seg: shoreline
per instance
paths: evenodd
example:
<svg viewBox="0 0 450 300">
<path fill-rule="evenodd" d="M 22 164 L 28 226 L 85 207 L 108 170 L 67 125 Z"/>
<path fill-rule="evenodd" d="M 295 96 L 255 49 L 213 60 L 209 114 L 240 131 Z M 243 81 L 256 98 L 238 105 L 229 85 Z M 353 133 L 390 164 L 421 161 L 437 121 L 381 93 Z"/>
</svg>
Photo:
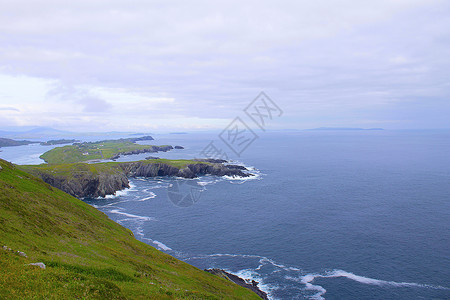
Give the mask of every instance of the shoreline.
<svg viewBox="0 0 450 300">
<path fill-rule="evenodd" d="M 256 294 L 261 298 L 266 300 L 269 299 L 267 293 L 258 288 L 258 284 L 260 283 L 254 280 L 246 280 L 238 276 L 228 272 L 222 269 L 213 268 L 203 270 L 211 274 L 215 275 L 233 282 L 238 285 L 248 289 L 252 291 Z"/>
</svg>

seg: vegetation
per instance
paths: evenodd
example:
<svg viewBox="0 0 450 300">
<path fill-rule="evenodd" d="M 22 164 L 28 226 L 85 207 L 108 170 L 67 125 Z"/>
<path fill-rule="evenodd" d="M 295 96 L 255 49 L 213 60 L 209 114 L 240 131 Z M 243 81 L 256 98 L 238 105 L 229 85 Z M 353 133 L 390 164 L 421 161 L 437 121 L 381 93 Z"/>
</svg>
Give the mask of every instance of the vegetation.
<svg viewBox="0 0 450 300">
<path fill-rule="evenodd" d="M 57 140 L 48 140 L 50 141 L 40 143 L 40 144 L 45 146 L 46 145 L 54 145 L 65 144 L 69 144 L 77 142 L 77 140 L 73 139 L 59 139 Z"/>
<path fill-rule="evenodd" d="M 45 183 L 41 180 L 0 159 L 0 295 L 0 299 L 196 299 L 259 299 L 256 294 L 221 278 L 207 273 L 157 250 L 135 239 L 131 231 L 110 220 L 106 215 L 83 202 Z M 46 269 L 27 265 L 36 262 L 45 262 Z M 28 257 L 17 255 L 16 251 L 23 251 Z M 13 251 L 1 249 L 5 244 Z M 60 171 L 64 172 L 64 166 L 60 166 Z"/>
<path fill-rule="evenodd" d="M 36 175 L 36 172 L 42 172 L 65 177 L 69 177 L 80 172 L 90 172 L 94 174 L 115 174 L 124 172 L 120 169 L 119 165 L 135 163 L 136 162 L 107 162 L 103 163 L 94 163 L 90 164 L 86 163 L 76 163 L 54 164 L 28 165 L 21 165 L 16 167 L 29 173 Z M 190 164 L 207 164 L 209 163 L 192 160 L 180 159 L 175 160 L 173 159 L 154 159 L 150 160 L 138 161 L 144 164 L 165 164 L 176 168 L 181 169 Z"/>
<path fill-rule="evenodd" d="M 65 177 L 69 178 L 77 175 L 78 173 L 87 172 L 94 174 L 111 174 L 122 173 L 123 171 L 118 168 L 118 163 L 113 162 L 109 163 L 97 163 L 93 164 L 81 163 L 59 164 L 52 164 L 30 165 L 19 165 L 16 167 L 31 174 L 36 175 L 39 173 L 45 173 L 54 175 L 60 177 Z"/>
<path fill-rule="evenodd" d="M 58 147 L 48 151 L 41 155 L 40 158 L 51 164 L 59 164 L 80 162 L 93 160 L 110 159 L 122 152 L 129 152 L 139 150 L 150 152 L 154 151 L 156 152 L 158 148 L 163 146 L 153 146 L 136 144 L 135 141 L 140 139 L 120 139 L 118 140 L 108 140 L 96 142 L 92 142 L 76 143 L 72 145 L 68 145 L 63 147 Z"/>
</svg>

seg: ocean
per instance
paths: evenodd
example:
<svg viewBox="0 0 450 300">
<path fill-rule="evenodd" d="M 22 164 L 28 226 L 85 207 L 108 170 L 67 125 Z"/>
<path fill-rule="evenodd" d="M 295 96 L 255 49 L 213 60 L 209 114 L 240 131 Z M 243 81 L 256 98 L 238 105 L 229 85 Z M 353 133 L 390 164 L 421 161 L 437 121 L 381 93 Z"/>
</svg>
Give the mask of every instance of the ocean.
<svg viewBox="0 0 450 300">
<path fill-rule="evenodd" d="M 259 137 L 238 156 L 224 145 L 216 133 L 161 134 L 148 144 L 182 145 L 186 149 L 154 154 L 160 158 L 196 158 L 212 140 L 226 151 L 234 162 L 249 167 L 253 176 L 249 178 L 222 178 L 207 176 L 192 180 L 173 178 L 131 178 L 131 188 L 103 199 L 83 199 L 106 214 L 113 220 L 132 230 L 137 238 L 165 252 L 200 268 L 221 268 L 245 278 L 256 280 L 272 299 L 450 299 L 450 131 L 379 131 L 322 131 L 258 132 Z M 16 163 L 37 163 L 39 154 L 47 150 L 38 145 L 1 148 L 0 157 Z M 121 158 L 125 160 L 143 159 L 146 154 Z"/>
</svg>

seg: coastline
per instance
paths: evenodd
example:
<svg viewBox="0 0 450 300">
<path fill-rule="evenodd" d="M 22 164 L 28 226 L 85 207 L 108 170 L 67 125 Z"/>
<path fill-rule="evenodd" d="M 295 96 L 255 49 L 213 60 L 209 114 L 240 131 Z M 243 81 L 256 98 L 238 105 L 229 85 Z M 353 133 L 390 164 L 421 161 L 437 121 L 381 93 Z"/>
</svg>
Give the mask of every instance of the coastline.
<svg viewBox="0 0 450 300">
<path fill-rule="evenodd" d="M 254 292 L 256 294 L 263 299 L 269 299 L 267 293 L 261 290 L 258 286 L 259 282 L 258 282 L 254 280 L 249 281 L 242 278 L 236 275 L 230 273 L 222 269 L 213 268 L 211 269 L 205 269 L 204 271 L 231 281 Z"/>
</svg>

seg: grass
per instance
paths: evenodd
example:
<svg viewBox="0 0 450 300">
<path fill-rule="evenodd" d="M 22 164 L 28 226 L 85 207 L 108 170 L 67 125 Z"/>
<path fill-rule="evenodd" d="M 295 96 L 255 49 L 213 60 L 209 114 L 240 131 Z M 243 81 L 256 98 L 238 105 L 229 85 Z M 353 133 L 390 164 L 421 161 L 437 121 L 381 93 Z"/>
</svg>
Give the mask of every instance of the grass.
<svg viewBox="0 0 450 300">
<path fill-rule="evenodd" d="M 18 256 L 13 252 L 0 249 L 0 299 L 197 299 L 260 299 L 254 293 L 233 283 L 195 268 L 135 239 L 131 231 L 110 220 L 106 215 L 83 202 L 47 184 L 35 177 L 0 159 L 0 247 L 6 245 L 16 251 L 24 251 L 29 257 Z M 46 270 L 26 265 L 35 262 L 44 262 L 47 266 Z M 64 171 L 63 165 L 60 170 Z"/>
<path fill-rule="evenodd" d="M 124 172 L 119 168 L 117 163 L 98 163 L 94 164 L 80 163 L 70 163 L 68 164 L 52 164 L 30 165 L 23 165 L 17 166 L 18 168 L 34 175 L 36 175 L 39 173 L 46 173 L 54 175 L 60 177 L 70 178 L 80 173 L 105 174 L 116 174 Z"/>
<path fill-rule="evenodd" d="M 50 164 L 60 164 L 81 162 L 93 160 L 109 159 L 121 152 L 126 152 L 136 150 L 150 149 L 154 146 L 148 145 L 140 145 L 126 139 L 120 140 L 109 140 L 97 142 L 91 142 L 77 143 L 73 145 L 69 145 L 55 148 L 46 152 L 39 157 Z"/>
<path fill-rule="evenodd" d="M 76 163 L 54 164 L 28 165 L 24 165 L 16 166 L 20 169 L 34 175 L 38 175 L 38 173 L 45 173 L 54 175 L 60 177 L 71 178 L 75 175 L 80 173 L 105 174 L 116 174 L 124 172 L 119 166 L 121 164 L 126 164 L 137 163 L 135 162 L 107 162 L 105 163 Z M 191 160 L 181 159 L 176 160 L 168 159 L 152 159 L 150 160 L 139 161 L 140 163 L 147 164 L 164 164 L 172 166 L 176 168 L 181 169 L 190 164 L 207 164 L 209 163 Z"/>
</svg>

